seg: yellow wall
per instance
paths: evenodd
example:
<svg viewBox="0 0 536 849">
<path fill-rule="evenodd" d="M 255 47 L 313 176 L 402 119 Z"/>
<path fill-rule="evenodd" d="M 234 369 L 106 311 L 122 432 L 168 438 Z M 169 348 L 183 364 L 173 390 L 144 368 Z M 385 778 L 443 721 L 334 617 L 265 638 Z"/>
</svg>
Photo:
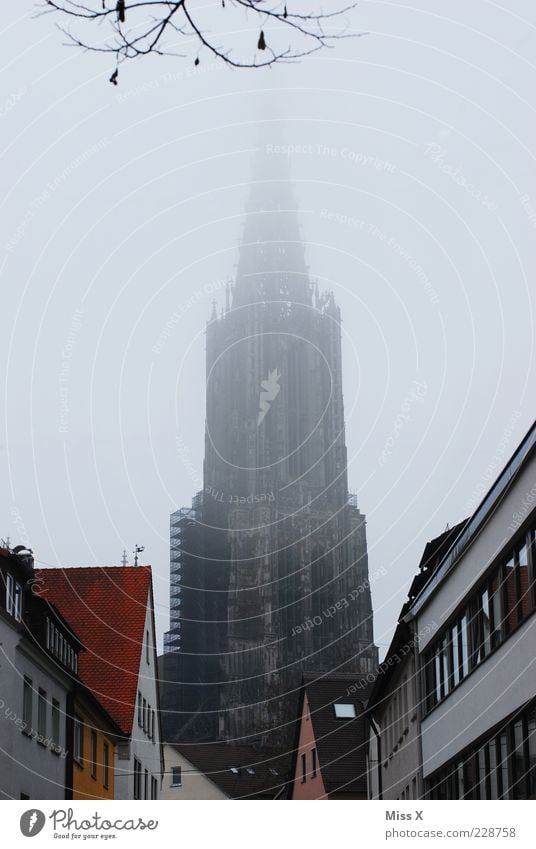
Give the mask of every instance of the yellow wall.
<svg viewBox="0 0 536 849">
<path fill-rule="evenodd" d="M 83 754 L 81 763 L 73 761 L 73 800 L 90 799 L 114 799 L 114 771 L 115 747 L 112 738 L 105 732 L 100 730 L 101 720 L 91 712 L 87 711 L 78 699 L 75 708 L 75 715 L 84 722 L 83 735 Z M 91 730 L 96 730 L 97 736 L 97 759 L 96 778 L 92 778 L 91 745 Z M 109 751 L 108 786 L 106 789 L 103 784 L 104 774 L 103 760 L 104 745 L 105 741 L 108 745 Z"/>
</svg>

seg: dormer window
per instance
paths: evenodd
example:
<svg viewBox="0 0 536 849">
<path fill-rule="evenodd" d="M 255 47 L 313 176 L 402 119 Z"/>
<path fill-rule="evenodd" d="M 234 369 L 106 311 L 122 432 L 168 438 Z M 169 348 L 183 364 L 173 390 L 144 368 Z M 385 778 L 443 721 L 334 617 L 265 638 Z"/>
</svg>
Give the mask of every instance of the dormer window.
<svg viewBox="0 0 536 849">
<path fill-rule="evenodd" d="M 351 703 L 338 703 L 334 705 L 335 715 L 336 719 L 351 719 L 356 718 L 356 709 L 355 704 Z"/>
<path fill-rule="evenodd" d="M 76 652 L 51 619 L 47 616 L 46 621 L 45 635 L 46 639 L 46 648 L 65 666 L 77 675 L 78 669 L 78 657 Z"/>
<path fill-rule="evenodd" d="M 21 621 L 22 617 L 22 598 L 23 594 L 21 585 L 15 581 L 12 575 L 9 572 L 6 577 L 6 609 L 8 613 L 14 617 L 17 621 Z"/>
</svg>

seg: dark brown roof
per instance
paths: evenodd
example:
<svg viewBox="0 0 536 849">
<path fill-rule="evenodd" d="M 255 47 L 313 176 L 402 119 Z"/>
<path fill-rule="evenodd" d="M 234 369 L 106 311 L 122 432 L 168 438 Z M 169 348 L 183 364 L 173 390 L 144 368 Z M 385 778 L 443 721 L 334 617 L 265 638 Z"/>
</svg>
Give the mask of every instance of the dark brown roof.
<svg viewBox="0 0 536 849">
<path fill-rule="evenodd" d="M 316 743 L 318 760 L 327 793 L 335 792 L 367 795 L 367 784 L 366 755 L 368 744 L 369 726 L 365 711 L 365 706 L 372 686 L 358 675 L 352 674 L 320 676 L 308 673 L 304 675 L 303 689 L 307 695 Z M 337 703 L 354 704 L 356 708 L 356 719 L 336 719 L 334 705 Z"/>
<path fill-rule="evenodd" d="M 466 519 L 426 543 L 419 565 L 419 572 L 414 578 L 409 588 L 408 597 L 401 610 L 397 626 L 390 645 L 384 659 L 379 665 L 378 673 L 371 692 L 368 707 L 370 708 L 379 705 L 384 696 L 395 669 L 397 669 L 402 649 L 408 646 L 414 637 L 410 627 L 402 620 L 414 600 L 424 586 L 430 579 L 445 555 L 466 526 L 470 519 Z M 388 664 L 389 658 L 396 658 L 396 663 Z"/>
<path fill-rule="evenodd" d="M 289 777 L 293 752 L 284 753 L 252 745 L 238 745 L 223 742 L 203 743 L 174 743 L 169 744 L 191 763 L 197 769 L 218 786 L 231 799 L 273 799 L 286 788 Z"/>
<path fill-rule="evenodd" d="M 467 518 L 430 541 L 426 544 L 419 566 L 420 571 L 435 569 L 448 550 L 465 527 L 470 520 Z"/>
</svg>

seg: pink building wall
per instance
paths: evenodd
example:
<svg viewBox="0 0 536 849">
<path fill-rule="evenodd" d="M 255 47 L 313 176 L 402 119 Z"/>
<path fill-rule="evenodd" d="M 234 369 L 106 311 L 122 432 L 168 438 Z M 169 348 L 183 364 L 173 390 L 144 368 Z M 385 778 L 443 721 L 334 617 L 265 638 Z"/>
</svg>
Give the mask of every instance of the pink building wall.
<svg viewBox="0 0 536 849">
<path fill-rule="evenodd" d="M 316 777 L 312 778 L 312 750 L 316 748 L 316 742 L 310 716 L 307 694 L 305 694 L 299 734 L 298 749 L 292 796 L 292 800 L 306 800 L 327 799 L 324 783 L 322 778 L 320 764 L 317 749 Z M 306 755 L 306 781 L 302 782 L 302 754 Z"/>
</svg>

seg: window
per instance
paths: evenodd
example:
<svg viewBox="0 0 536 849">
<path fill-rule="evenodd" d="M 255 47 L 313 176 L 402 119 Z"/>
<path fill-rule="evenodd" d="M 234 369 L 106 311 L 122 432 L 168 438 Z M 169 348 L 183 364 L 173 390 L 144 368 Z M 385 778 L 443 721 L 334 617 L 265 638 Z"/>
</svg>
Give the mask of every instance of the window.
<svg viewBox="0 0 536 849">
<path fill-rule="evenodd" d="M 143 719 L 142 721 L 143 729 L 146 733 L 147 729 L 147 703 L 145 698 L 143 698 L 143 709 L 142 713 Z"/>
<path fill-rule="evenodd" d="M 73 723 L 73 758 L 80 765 L 83 757 L 83 722 L 76 716 Z"/>
<path fill-rule="evenodd" d="M 157 792 L 158 788 L 157 783 L 157 779 L 153 776 L 151 776 L 151 799 L 156 801 L 157 797 Z"/>
<path fill-rule="evenodd" d="M 144 772 L 144 799 L 148 799 L 149 797 L 149 774 L 147 769 L 145 769 Z"/>
<path fill-rule="evenodd" d="M 497 764 L 497 742 L 494 737 L 490 742 L 488 746 L 489 773 L 490 777 L 490 799 L 498 799 L 498 787 Z"/>
<path fill-rule="evenodd" d="M 451 636 L 452 658 L 452 687 L 457 686 L 460 680 L 460 659 L 458 633 L 458 623 L 455 623 L 455 625 L 451 627 Z"/>
<path fill-rule="evenodd" d="M 491 647 L 490 609 L 489 594 L 487 586 L 481 593 L 479 598 L 481 619 L 480 630 L 481 652 L 482 659 L 490 653 Z"/>
<path fill-rule="evenodd" d="M 16 582 L 15 586 L 14 609 L 13 614 L 16 620 L 19 621 L 22 619 L 22 589 L 20 585 Z"/>
<path fill-rule="evenodd" d="M 93 728 L 90 733 L 90 751 L 91 773 L 92 778 L 96 780 L 97 774 L 97 733 Z"/>
<path fill-rule="evenodd" d="M 514 717 L 511 722 L 494 733 L 478 747 L 467 750 L 462 760 L 459 759 L 446 766 L 427 782 L 429 799 L 478 799 L 482 800 L 534 798 L 534 775 L 535 753 L 534 735 L 536 719 L 536 708 L 534 707 Z"/>
<path fill-rule="evenodd" d="M 490 579 L 490 610 L 491 650 L 495 649 L 500 643 L 501 639 L 502 615 L 500 575 L 499 571 Z"/>
<path fill-rule="evenodd" d="M 316 777 L 317 773 L 317 753 L 316 748 L 313 748 L 311 753 L 312 769 L 312 778 Z"/>
<path fill-rule="evenodd" d="M 335 715 L 336 718 L 356 718 L 356 711 L 355 704 L 350 704 L 338 703 L 334 705 Z"/>
<path fill-rule="evenodd" d="M 173 766 L 171 773 L 171 786 L 182 786 L 182 770 L 181 766 Z"/>
<path fill-rule="evenodd" d="M 151 714 L 151 733 L 150 735 L 152 740 L 155 741 L 155 711 L 153 710 Z"/>
<path fill-rule="evenodd" d="M 442 670 L 441 671 L 442 681 L 444 693 L 446 696 L 450 691 L 450 667 L 451 665 L 449 661 L 450 649 L 448 631 L 442 642 L 440 649 Z"/>
<path fill-rule="evenodd" d="M 511 799 L 508 763 L 508 741 L 506 733 L 499 734 L 498 743 L 498 748 L 500 755 L 498 778 L 499 784 L 499 798 Z"/>
<path fill-rule="evenodd" d="M 150 647 L 149 632 L 150 631 L 146 630 L 146 662 L 149 666 L 150 664 Z"/>
<path fill-rule="evenodd" d="M 6 599 L 5 606 L 8 613 L 13 614 L 14 604 L 14 581 L 13 576 L 9 573 L 7 573 L 6 578 Z"/>
<path fill-rule="evenodd" d="M 33 713 L 32 709 L 33 705 L 33 691 L 32 680 L 26 676 L 24 676 L 23 689 L 23 711 L 24 731 L 30 732 L 32 728 Z"/>
<path fill-rule="evenodd" d="M 461 677 L 464 678 L 469 674 L 469 636 L 467 616 L 463 615 L 460 620 L 461 644 Z"/>
<path fill-rule="evenodd" d="M 430 711 L 448 695 L 454 688 L 489 656 L 534 609 L 534 581 L 532 577 L 529 553 L 535 531 L 531 531 L 519 542 L 493 570 L 490 575 L 468 598 L 466 606 L 444 632 L 440 634 L 425 653 L 423 660 L 426 710 Z M 488 786 L 486 792 L 493 792 Z"/>
<path fill-rule="evenodd" d="M 22 587 L 16 582 L 11 574 L 7 572 L 6 579 L 6 611 L 18 621 L 20 621 L 22 617 Z"/>
<path fill-rule="evenodd" d="M 523 544 L 519 549 L 517 554 L 518 578 L 518 595 L 519 599 L 518 606 L 518 617 L 520 621 L 530 614 L 531 610 L 531 591 L 529 579 L 528 554 L 527 544 Z"/>
<path fill-rule="evenodd" d="M 526 799 L 525 782 L 526 771 L 525 762 L 523 722 L 521 718 L 518 718 L 513 724 L 511 728 L 512 760 L 513 792 L 513 799 Z"/>
<path fill-rule="evenodd" d="M 504 622 L 503 630 L 505 637 L 511 632 L 517 623 L 516 610 L 516 589 L 515 562 L 513 557 L 504 565 L 503 582 Z"/>
<path fill-rule="evenodd" d="M 142 692 L 138 691 L 138 699 L 137 703 L 138 713 L 138 726 L 142 728 L 142 698 L 141 693 Z"/>
<path fill-rule="evenodd" d="M 52 697 L 51 718 L 53 749 L 57 754 L 60 747 L 60 704 L 58 700 Z"/>
<path fill-rule="evenodd" d="M 37 740 L 42 743 L 46 737 L 47 727 L 47 695 L 46 691 L 39 687 L 38 692 L 38 734 L 41 739 Z"/>
<path fill-rule="evenodd" d="M 301 756 L 301 770 L 302 774 L 301 779 L 301 783 L 305 783 L 306 781 L 306 776 L 307 772 L 306 767 L 306 755 L 304 752 Z"/>
<path fill-rule="evenodd" d="M 141 799 L 141 764 L 138 759 L 134 758 L 134 799 Z"/>
<path fill-rule="evenodd" d="M 104 741 L 103 748 L 103 787 L 108 790 L 109 784 L 109 766 L 110 760 L 109 749 L 109 745 Z"/>
</svg>

